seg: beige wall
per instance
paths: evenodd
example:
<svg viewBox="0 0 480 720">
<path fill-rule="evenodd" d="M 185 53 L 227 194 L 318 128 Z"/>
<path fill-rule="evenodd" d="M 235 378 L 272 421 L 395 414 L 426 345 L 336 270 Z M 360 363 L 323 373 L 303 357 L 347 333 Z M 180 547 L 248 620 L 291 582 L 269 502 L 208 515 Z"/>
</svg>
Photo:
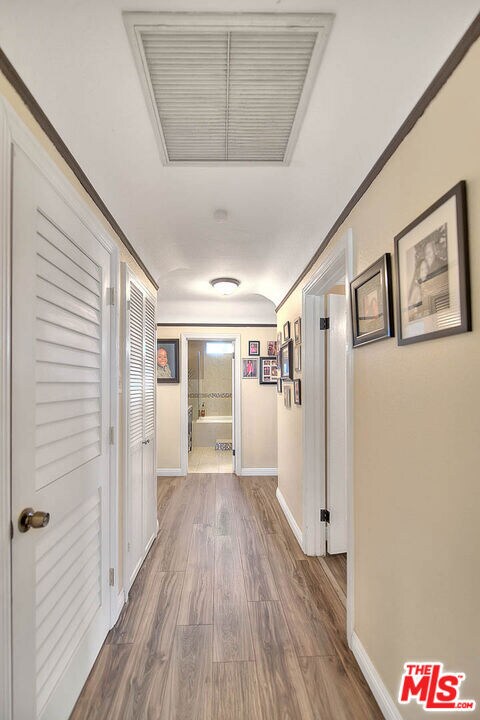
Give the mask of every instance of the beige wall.
<svg viewBox="0 0 480 720">
<path fill-rule="evenodd" d="M 156 296 L 156 291 L 152 284 L 143 271 L 116 234 L 69 167 L 60 155 L 21 99 L 2 73 L 0 73 L 0 99 L 4 98 L 7 101 L 60 170 L 81 197 L 85 204 L 100 222 L 108 235 L 118 246 L 120 262 L 125 262 L 146 287 Z M 124 453 L 122 428 L 120 425 L 119 430 L 118 456 L 119 466 L 119 564 L 118 570 L 119 576 L 119 585 L 121 589 L 123 582 L 123 539 L 121 535 L 122 527 L 122 514 L 123 500 L 122 496 L 123 480 L 123 453 Z M 118 362 L 121 373 L 123 365 L 123 352 L 121 349 Z M 120 381 L 119 386 L 120 397 L 122 385 Z M 122 341 L 119 348 L 123 348 Z M 120 297 L 121 304 L 124 298 Z"/>
<path fill-rule="evenodd" d="M 480 325 L 480 95 L 477 88 L 480 75 L 480 42 L 476 43 L 336 234 L 333 243 L 352 227 L 356 256 L 356 274 L 387 252 L 394 253 L 393 237 L 459 180 L 466 179 L 471 264 L 473 332 L 402 347 L 393 338 L 356 349 L 354 356 L 355 630 L 394 699 L 397 695 L 403 663 L 409 660 L 441 660 L 449 670 L 467 672 L 461 696 L 480 700 L 480 574 L 478 570 L 480 546 Z M 279 400 L 279 486 L 300 526 L 302 522 L 301 412 L 284 409 Z M 278 313 L 278 327 L 300 314 L 302 288 L 307 278 Z M 425 712 L 413 703 L 401 709 L 402 716 L 409 720 L 423 717 Z"/>
<path fill-rule="evenodd" d="M 242 468 L 277 468 L 277 435 L 276 412 L 277 393 L 275 385 L 260 385 L 257 379 L 241 380 L 242 426 Z M 180 406 L 181 384 L 162 384 L 157 386 L 157 465 L 158 469 L 171 468 L 180 468 L 180 429 L 181 425 Z M 262 356 L 267 354 L 267 341 L 276 339 L 276 331 L 274 327 L 169 327 L 158 326 L 157 331 L 157 338 L 180 338 L 181 334 L 200 334 L 204 335 L 237 334 L 241 335 L 241 349 L 242 357 L 248 357 L 248 340 L 260 340 Z"/>
</svg>

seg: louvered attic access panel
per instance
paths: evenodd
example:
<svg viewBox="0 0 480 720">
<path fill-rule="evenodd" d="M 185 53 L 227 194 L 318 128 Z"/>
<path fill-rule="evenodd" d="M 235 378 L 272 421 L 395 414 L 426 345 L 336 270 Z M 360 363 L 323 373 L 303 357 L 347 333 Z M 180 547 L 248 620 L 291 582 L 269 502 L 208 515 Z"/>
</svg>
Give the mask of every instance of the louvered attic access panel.
<svg viewBox="0 0 480 720">
<path fill-rule="evenodd" d="M 126 13 L 126 20 L 147 100 L 165 163 L 287 163 L 290 158 L 306 108 L 332 19 L 331 15 L 282 15 L 136 14 Z"/>
</svg>

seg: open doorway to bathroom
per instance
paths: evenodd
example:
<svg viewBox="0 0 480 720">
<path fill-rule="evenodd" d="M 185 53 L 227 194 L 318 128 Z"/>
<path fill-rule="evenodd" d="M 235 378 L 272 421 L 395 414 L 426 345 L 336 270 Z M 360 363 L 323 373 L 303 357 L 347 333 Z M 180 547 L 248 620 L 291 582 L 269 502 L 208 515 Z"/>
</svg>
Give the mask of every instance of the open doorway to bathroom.
<svg viewBox="0 0 480 720">
<path fill-rule="evenodd" d="M 234 426 L 234 341 L 225 339 L 197 339 L 188 341 L 188 473 L 233 473 Z"/>
</svg>

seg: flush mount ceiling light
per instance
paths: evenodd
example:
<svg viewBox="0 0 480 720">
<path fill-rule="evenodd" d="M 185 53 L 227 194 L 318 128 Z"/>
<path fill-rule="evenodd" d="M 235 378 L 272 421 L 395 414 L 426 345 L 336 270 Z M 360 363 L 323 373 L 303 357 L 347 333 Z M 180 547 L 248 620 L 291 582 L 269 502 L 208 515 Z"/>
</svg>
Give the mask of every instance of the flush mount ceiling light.
<svg viewBox="0 0 480 720">
<path fill-rule="evenodd" d="M 333 14 L 249 13 L 218 13 L 126 12 L 124 18 L 164 164 L 180 164 L 257 163 L 288 164 L 297 139 L 333 19 Z"/>
<path fill-rule="evenodd" d="M 229 295 L 233 293 L 238 287 L 240 285 L 240 281 L 236 279 L 223 277 L 224 278 L 217 278 L 210 281 L 210 283 L 220 294 L 225 295 Z"/>
</svg>

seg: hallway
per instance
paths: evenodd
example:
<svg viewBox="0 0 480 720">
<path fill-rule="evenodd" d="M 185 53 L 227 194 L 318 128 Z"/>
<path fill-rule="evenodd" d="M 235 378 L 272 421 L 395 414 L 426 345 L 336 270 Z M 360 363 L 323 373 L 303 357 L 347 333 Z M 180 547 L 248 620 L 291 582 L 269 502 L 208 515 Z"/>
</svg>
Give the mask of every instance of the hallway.
<svg viewBox="0 0 480 720">
<path fill-rule="evenodd" d="M 269 477 L 238 477 L 228 474 L 198 474 L 158 479 L 158 514 L 160 526 L 158 536 L 131 590 L 130 599 L 114 629 L 110 633 L 71 716 L 71 720 L 201 719 L 206 720 L 315 720 L 376 720 L 381 714 L 345 641 L 345 610 L 317 560 L 303 555 L 275 499 L 276 479 Z"/>
</svg>

